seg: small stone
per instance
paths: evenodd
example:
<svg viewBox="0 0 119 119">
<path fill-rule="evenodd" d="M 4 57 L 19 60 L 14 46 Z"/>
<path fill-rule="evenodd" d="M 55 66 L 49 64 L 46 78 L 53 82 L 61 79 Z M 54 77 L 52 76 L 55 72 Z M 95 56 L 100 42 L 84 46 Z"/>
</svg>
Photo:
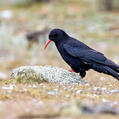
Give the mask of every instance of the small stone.
<svg viewBox="0 0 119 119">
<path fill-rule="evenodd" d="M 37 102 L 37 101 L 34 97 L 32 100 L 33 102 Z"/>
<path fill-rule="evenodd" d="M 102 81 L 106 79 L 103 77 L 100 78 L 101 82 Z"/>
<path fill-rule="evenodd" d="M 105 93 L 107 89 L 108 88 L 103 87 L 105 88 L 101 88 L 102 93 Z"/>
<path fill-rule="evenodd" d="M 44 103 L 41 101 L 40 101 L 36 104 L 39 106 L 43 105 Z"/>
<path fill-rule="evenodd" d="M 87 83 L 84 85 L 87 86 L 87 87 L 91 85 Z"/>
<path fill-rule="evenodd" d="M 33 88 L 37 88 L 37 87 L 34 83 Z"/>
<path fill-rule="evenodd" d="M 95 91 L 101 88 L 98 87 L 95 87 L 93 88 Z"/>
<path fill-rule="evenodd" d="M 84 91 L 81 90 L 79 90 L 75 92 L 77 93 L 75 94 L 80 94 Z"/>
<path fill-rule="evenodd" d="M 67 98 L 69 98 L 71 96 L 68 94 L 64 96 Z"/>
<path fill-rule="evenodd" d="M 60 91 L 58 89 L 54 89 L 54 90 L 56 94 Z"/>
<path fill-rule="evenodd" d="M 102 102 L 105 103 L 110 102 L 110 101 L 103 98 L 102 97 Z"/>
<path fill-rule="evenodd" d="M 30 112 L 30 109 L 28 108 L 25 109 L 26 112 Z"/>
<path fill-rule="evenodd" d="M 48 94 L 51 95 L 55 95 L 55 92 L 51 91 L 49 91 Z"/>
<path fill-rule="evenodd" d="M 24 87 L 24 91 L 27 91 L 29 89 L 25 88 Z"/>
<path fill-rule="evenodd" d="M 2 72 L 0 72 L 0 79 L 7 79 L 8 77 L 8 75 L 6 73 Z"/>
<path fill-rule="evenodd" d="M 114 85 L 111 84 L 108 86 L 112 87 Z"/>
<path fill-rule="evenodd" d="M 109 93 L 113 94 L 114 93 L 119 93 L 119 90 L 111 90 Z"/>
<path fill-rule="evenodd" d="M 12 18 L 13 14 L 13 12 L 9 10 L 5 10 L 1 12 L 0 15 L 1 18 L 8 19 Z"/>
<path fill-rule="evenodd" d="M 1 102 L 0 100 L 0 105 L 3 104 L 2 100 Z"/>
<path fill-rule="evenodd" d="M 15 86 L 13 85 L 9 85 L 9 87 L 2 87 L 2 89 L 3 89 L 10 90 L 8 89 L 13 90 Z"/>
</svg>

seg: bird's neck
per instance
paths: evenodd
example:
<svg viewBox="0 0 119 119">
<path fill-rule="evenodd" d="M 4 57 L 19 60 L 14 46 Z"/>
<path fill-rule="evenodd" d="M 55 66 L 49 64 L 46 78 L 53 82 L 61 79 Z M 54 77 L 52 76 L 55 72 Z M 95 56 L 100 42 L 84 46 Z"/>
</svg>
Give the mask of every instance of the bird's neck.
<svg viewBox="0 0 119 119">
<path fill-rule="evenodd" d="M 64 37 L 62 39 L 62 37 L 58 40 L 55 42 L 55 45 L 58 46 L 56 47 L 61 46 L 67 42 L 68 42 L 69 38 L 70 37 L 66 34 L 62 36 Z"/>
</svg>

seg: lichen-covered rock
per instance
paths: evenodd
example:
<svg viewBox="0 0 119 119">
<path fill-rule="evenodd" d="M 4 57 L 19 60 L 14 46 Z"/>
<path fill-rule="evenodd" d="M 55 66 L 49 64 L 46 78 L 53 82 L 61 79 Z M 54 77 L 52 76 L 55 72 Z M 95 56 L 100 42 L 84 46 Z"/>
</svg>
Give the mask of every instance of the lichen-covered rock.
<svg viewBox="0 0 119 119">
<path fill-rule="evenodd" d="M 50 66 L 24 66 L 17 68 L 12 71 L 11 78 L 14 79 L 20 80 L 21 82 L 24 81 L 29 81 L 31 79 L 38 82 L 42 82 L 45 81 L 51 83 L 69 84 L 83 83 L 87 83 L 83 80 L 82 80 L 79 74 L 70 72 L 67 70 L 61 68 Z"/>
</svg>

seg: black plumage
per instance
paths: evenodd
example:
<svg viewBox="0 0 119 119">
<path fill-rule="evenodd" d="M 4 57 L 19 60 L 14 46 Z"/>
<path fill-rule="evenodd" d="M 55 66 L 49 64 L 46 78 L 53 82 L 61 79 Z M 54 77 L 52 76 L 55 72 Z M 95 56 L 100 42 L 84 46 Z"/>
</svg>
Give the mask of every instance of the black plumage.
<svg viewBox="0 0 119 119">
<path fill-rule="evenodd" d="M 105 55 L 91 48 L 82 42 L 71 37 L 66 33 L 63 30 L 59 29 L 54 29 L 50 32 L 49 37 L 50 41 L 48 42 L 45 47 L 45 49 L 51 40 L 52 42 L 53 40 L 55 44 L 62 57 L 66 62 L 66 63 L 70 65 L 70 67 L 77 73 L 81 73 L 79 74 L 83 77 L 85 77 L 86 73 L 89 69 L 93 69 L 98 72 L 107 74 L 112 76 L 118 79 L 119 81 L 119 65 L 115 64 L 115 63 L 104 56 Z"/>
</svg>

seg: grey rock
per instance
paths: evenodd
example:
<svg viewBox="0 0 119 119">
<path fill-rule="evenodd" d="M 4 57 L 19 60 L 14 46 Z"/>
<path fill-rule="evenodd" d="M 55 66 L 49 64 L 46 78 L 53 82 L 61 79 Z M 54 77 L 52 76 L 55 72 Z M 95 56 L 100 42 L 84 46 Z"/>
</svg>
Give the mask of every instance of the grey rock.
<svg viewBox="0 0 119 119">
<path fill-rule="evenodd" d="M 86 84 L 87 82 L 81 79 L 80 75 L 76 73 L 70 72 L 67 70 L 60 68 L 52 66 L 24 66 L 14 69 L 13 70 L 11 75 L 11 79 L 19 79 L 19 78 L 23 80 L 23 81 L 27 80 L 32 79 L 35 81 L 41 82 L 45 81 L 51 83 L 69 84 L 77 84 L 79 83 Z"/>
<path fill-rule="evenodd" d="M 82 104 L 80 101 L 76 100 L 73 101 L 68 104 L 62 105 L 60 107 L 60 114 L 63 115 L 72 115 L 87 114 L 106 114 L 119 115 L 119 107 L 110 106 L 112 105 L 108 103 L 97 104 L 87 105 Z"/>
<path fill-rule="evenodd" d="M 83 106 L 82 109 L 83 114 L 84 113 L 97 114 L 109 114 L 118 115 L 119 113 L 119 107 L 117 107 L 117 108 L 110 105 L 106 103 L 101 104 L 99 105 L 100 104 L 89 106 Z"/>
</svg>

